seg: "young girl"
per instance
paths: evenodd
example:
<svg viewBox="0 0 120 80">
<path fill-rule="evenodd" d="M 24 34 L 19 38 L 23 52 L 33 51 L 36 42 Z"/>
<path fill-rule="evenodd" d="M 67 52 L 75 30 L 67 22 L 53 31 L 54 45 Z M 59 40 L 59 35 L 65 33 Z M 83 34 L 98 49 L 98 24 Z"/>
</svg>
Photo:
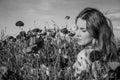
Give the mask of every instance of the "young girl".
<svg viewBox="0 0 120 80">
<path fill-rule="evenodd" d="M 79 53 L 78 53 L 76 61 L 73 66 L 73 67 L 75 70 L 75 75 L 76 79 L 82 80 L 80 79 L 87 80 L 94 80 L 92 79 L 99 80 L 108 79 L 108 77 L 110 77 L 109 71 L 114 70 L 120 65 L 118 61 L 119 59 L 118 60 L 117 48 L 115 42 L 114 36 L 112 28 L 113 28 L 110 19 L 106 18 L 103 14 L 103 13 L 98 10 L 94 8 L 84 8 L 86 9 L 82 10 L 76 18 L 75 22 L 76 26 L 76 33 L 75 38 L 76 38 L 79 45 L 84 46 L 84 49 Z"/>
</svg>

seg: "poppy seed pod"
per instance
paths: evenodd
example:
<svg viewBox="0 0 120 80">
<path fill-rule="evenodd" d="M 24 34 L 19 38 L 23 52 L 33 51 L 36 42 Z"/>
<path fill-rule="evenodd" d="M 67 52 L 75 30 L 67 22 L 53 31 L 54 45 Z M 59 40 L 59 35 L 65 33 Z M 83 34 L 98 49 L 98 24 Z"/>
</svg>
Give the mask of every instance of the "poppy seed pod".
<svg viewBox="0 0 120 80">
<path fill-rule="evenodd" d="M 69 20 L 70 18 L 70 16 L 66 16 L 65 19 Z"/>
</svg>

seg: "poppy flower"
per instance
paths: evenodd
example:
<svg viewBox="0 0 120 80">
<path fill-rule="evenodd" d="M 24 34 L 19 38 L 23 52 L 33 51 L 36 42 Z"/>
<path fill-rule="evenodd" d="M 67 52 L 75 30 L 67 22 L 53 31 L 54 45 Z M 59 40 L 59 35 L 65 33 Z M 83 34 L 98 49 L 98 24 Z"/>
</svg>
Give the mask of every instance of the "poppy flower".
<svg viewBox="0 0 120 80">
<path fill-rule="evenodd" d="M 71 32 L 67 35 L 72 37 L 76 34 L 74 32 Z"/>
<path fill-rule="evenodd" d="M 16 40 L 17 39 L 12 36 L 10 36 L 7 38 L 9 42 L 10 39 L 10 41 L 15 42 Z"/>
<path fill-rule="evenodd" d="M 16 27 L 17 26 L 21 27 L 25 25 L 24 24 L 22 21 L 17 21 L 16 23 Z"/>
<path fill-rule="evenodd" d="M 54 32 L 50 29 L 48 29 L 47 32 Z"/>
<path fill-rule="evenodd" d="M 10 36 L 6 39 L 11 40 L 15 38 L 12 36 Z"/>
<path fill-rule="evenodd" d="M 46 36 L 47 34 L 47 32 L 44 32 L 39 35 L 41 35 Z"/>
<path fill-rule="evenodd" d="M 35 28 L 31 31 L 34 32 L 41 33 L 42 31 L 42 30 L 38 28 Z"/>
<path fill-rule="evenodd" d="M 38 38 L 36 38 L 36 40 L 35 44 L 37 45 L 38 49 L 42 48 L 44 45 L 44 40 L 41 36 Z"/>
<path fill-rule="evenodd" d="M 22 31 L 19 33 L 21 37 L 26 37 L 26 32 L 24 31 Z"/>
<path fill-rule="evenodd" d="M 33 36 L 33 34 L 31 30 L 29 30 L 26 35 L 27 38 L 29 38 Z"/>
<path fill-rule="evenodd" d="M 50 32 L 50 36 L 54 38 L 56 34 L 56 32 Z"/>
<path fill-rule="evenodd" d="M 16 39 L 21 39 L 21 37 L 22 36 L 18 35 L 17 34 Z"/>
<path fill-rule="evenodd" d="M 66 35 L 67 34 L 71 31 L 67 31 L 69 30 L 67 28 L 63 28 L 62 30 L 61 28 L 61 32 Z"/>
</svg>

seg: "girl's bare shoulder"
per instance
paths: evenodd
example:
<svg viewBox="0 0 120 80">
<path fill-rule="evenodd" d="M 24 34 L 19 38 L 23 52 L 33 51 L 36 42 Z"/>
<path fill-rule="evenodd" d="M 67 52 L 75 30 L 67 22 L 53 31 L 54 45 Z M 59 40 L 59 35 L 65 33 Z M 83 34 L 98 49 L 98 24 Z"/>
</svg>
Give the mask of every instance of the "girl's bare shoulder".
<svg viewBox="0 0 120 80">
<path fill-rule="evenodd" d="M 77 56 L 80 57 L 82 57 L 87 58 L 92 51 L 94 51 L 94 49 L 84 49 L 80 51 Z"/>
</svg>

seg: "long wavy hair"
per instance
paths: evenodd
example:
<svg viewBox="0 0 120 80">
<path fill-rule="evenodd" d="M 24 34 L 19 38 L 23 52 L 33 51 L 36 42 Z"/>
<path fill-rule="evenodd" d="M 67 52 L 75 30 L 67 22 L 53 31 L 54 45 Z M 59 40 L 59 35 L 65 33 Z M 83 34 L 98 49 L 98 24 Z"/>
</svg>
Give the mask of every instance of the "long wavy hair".
<svg viewBox="0 0 120 80">
<path fill-rule="evenodd" d="M 82 10 L 76 18 L 75 23 L 77 26 L 77 22 L 80 17 L 81 19 L 86 21 L 86 27 L 88 31 L 92 36 L 94 38 L 96 42 L 94 45 L 94 48 L 96 48 L 101 51 L 102 51 L 103 55 L 103 57 L 102 57 L 105 61 L 108 60 L 106 61 L 111 61 L 118 60 L 118 57 L 116 44 L 114 35 L 113 30 L 112 21 L 111 23 L 110 19 L 106 18 L 103 13 L 98 10 L 94 8 L 84 8 L 86 9 Z"/>
</svg>

